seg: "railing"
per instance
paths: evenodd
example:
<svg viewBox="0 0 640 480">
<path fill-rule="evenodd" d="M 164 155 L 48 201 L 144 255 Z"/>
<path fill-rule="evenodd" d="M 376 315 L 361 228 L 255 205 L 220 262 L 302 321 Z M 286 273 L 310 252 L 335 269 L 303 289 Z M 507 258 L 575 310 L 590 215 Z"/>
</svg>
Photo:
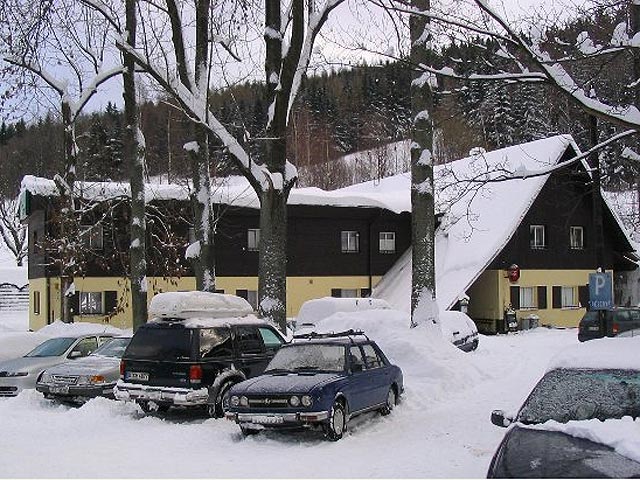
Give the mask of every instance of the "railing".
<svg viewBox="0 0 640 480">
<path fill-rule="evenodd" d="M 21 287 L 8 283 L 2 283 L 0 286 L 0 311 L 26 311 L 29 307 L 29 289 L 27 285 Z"/>
</svg>

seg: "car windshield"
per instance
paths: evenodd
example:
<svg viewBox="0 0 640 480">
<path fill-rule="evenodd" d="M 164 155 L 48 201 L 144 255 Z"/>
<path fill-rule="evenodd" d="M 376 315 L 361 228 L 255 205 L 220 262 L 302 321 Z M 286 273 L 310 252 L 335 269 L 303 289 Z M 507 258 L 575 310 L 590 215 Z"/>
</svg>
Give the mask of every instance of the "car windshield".
<svg viewBox="0 0 640 480">
<path fill-rule="evenodd" d="M 166 328 L 140 328 L 133 337 L 126 351 L 126 356 L 144 360 L 190 360 L 192 356 L 191 339 L 192 330 L 188 329 Z"/>
<path fill-rule="evenodd" d="M 640 417 L 640 372 L 628 370 L 591 370 L 557 369 L 547 373 L 536 386 L 518 414 L 518 420 L 524 423 L 534 424 L 554 420 L 563 423 L 573 420 L 620 418 L 625 416 Z"/>
<path fill-rule="evenodd" d="M 307 370 L 337 372 L 345 371 L 345 347 L 342 345 L 320 344 L 296 344 L 284 347 L 279 350 L 269 364 L 266 370 L 267 372 L 280 370 L 289 371 L 298 371 Z"/>
<path fill-rule="evenodd" d="M 77 339 L 74 337 L 61 337 L 57 338 L 54 338 L 47 340 L 25 355 L 25 357 L 49 357 L 62 355 L 73 343 Z"/>
<path fill-rule="evenodd" d="M 131 339 L 129 338 L 114 338 L 101 346 L 92 353 L 92 355 L 97 355 L 109 357 L 121 358 L 125 350 Z"/>
</svg>

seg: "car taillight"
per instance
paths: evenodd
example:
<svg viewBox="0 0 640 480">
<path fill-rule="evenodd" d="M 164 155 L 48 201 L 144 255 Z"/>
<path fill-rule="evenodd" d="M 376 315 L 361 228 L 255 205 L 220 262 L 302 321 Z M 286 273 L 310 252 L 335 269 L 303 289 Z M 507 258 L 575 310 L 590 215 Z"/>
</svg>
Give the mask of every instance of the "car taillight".
<svg viewBox="0 0 640 480">
<path fill-rule="evenodd" d="M 125 371 L 125 361 L 123 360 L 121 360 L 120 365 L 120 375 L 121 379 L 124 379 Z"/>
<path fill-rule="evenodd" d="M 191 365 L 189 371 L 189 378 L 192 384 L 193 383 L 200 383 L 202 379 L 202 375 L 203 373 L 201 365 Z"/>
<path fill-rule="evenodd" d="M 613 334 L 616 335 L 619 333 L 619 324 L 615 323 L 613 323 L 612 330 Z"/>
</svg>

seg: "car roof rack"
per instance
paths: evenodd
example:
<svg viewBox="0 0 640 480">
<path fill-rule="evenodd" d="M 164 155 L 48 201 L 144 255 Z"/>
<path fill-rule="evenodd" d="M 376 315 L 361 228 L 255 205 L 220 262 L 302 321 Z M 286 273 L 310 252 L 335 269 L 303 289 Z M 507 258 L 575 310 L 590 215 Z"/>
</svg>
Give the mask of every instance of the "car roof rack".
<svg viewBox="0 0 640 480">
<path fill-rule="evenodd" d="M 351 342 L 354 341 L 352 337 L 357 336 L 364 336 L 368 342 L 370 341 L 369 337 L 361 330 L 356 330 L 350 329 L 345 331 L 339 332 L 335 332 L 319 333 L 314 331 L 309 333 L 294 335 L 293 336 L 294 339 L 306 339 L 311 340 L 316 339 L 333 338 L 346 337 L 350 338 Z"/>
</svg>

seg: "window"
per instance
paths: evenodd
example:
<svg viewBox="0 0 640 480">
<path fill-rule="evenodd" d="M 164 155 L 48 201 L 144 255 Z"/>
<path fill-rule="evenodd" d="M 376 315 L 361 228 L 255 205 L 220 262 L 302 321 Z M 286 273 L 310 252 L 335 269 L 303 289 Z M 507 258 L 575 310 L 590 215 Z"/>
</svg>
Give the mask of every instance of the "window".
<svg viewBox="0 0 640 480">
<path fill-rule="evenodd" d="M 258 329 L 261 335 L 266 348 L 266 349 L 271 350 L 278 349 L 282 345 L 282 341 L 275 332 L 268 328 L 263 327 L 259 327 Z"/>
<path fill-rule="evenodd" d="M 81 232 L 80 236 L 83 242 L 85 247 L 94 250 L 103 250 L 103 228 L 101 224 L 97 224 L 95 225 L 85 225 L 81 226 Z"/>
<path fill-rule="evenodd" d="M 34 291 L 33 294 L 33 311 L 36 315 L 40 314 L 40 292 L 38 291 Z"/>
<path fill-rule="evenodd" d="M 365 369 L 365 365 L 360 348 L 357 346 L 351 346 L 349 352 L 350 360 L 350 364 L 353 371 L 353 367 L 357 365 L 361 366 L 362 371 Z"/>
<path fill-rule="evenodd" d="M 81 340 L 73 349 L 71 353 L 79 352 L 81 357 L 87 356 L 97 349 L 98 346 L 96 337 L 89 337 Z"/>
<path fill-rule="evenodd" d="M 345 289 L 335 288 L 337 289 L 332 289 L 331 296 L 335 298 L 357 298 L 358 296 L 358 290 L 356 289 Z"/>
<path fill-rule="evenodd" d="M 520 309 L 532 309 L 536 308 L 534 293 L 535 291 L 534 287 L 520 287 L 519 297 L 520 295 L 519 301 Z"/>
<path fill-rule="evenodd" d="M 391 254 L 395 253 L 396 249 L 395 244 L 395 232 L 379 232 L 379 249 L 380 253 L 387 254 Z"/>
<path fill-rule="evenodd" d="M 80 306 L 80 314 L 100 314 L 104 313 L 103 306 L 103 299 L 102 292 L 80 292 L 79 300 Z"/>
<path fill-rule="evenodd" d="M 582 250 L 584 247 L 584 232 L 582 226 L 570 226 L 570 248 L 573 250 Z"/>
<path fill-rule="evenodd" d="M 248 290 L 247 293 L 247 297 L 246 299 L 250 305 L 251 305 L 254 310 L 257 310 L 258 306 L 258 291 L 254 290 Z"/>
<path fill-rule="evenodd" d="M 542 249 L 546 248 L 545 229 L 544 225 L 530 225 L 530 249 Z"/>
<path fill-rule="evenodd" d="M 257 328 L 249 326 L 242 326 L 237 328 L 236 333 L 236 338 L 240 352 L 244 355 L 247 354 L 258 354 L 264 352 L 264 344 Z"/>
<path fill-rule="evenodd" d="M 378 355 L 373 346 L 369 344 L 366 344 L 361 347 L 363 348 L 365 361 L 368 369 L 379 368 L 384 364 L 381 359 Z"/>
<path fill-rule="evenodd" d="M 258 251 L 259 249 L 260 233 L 260 229 L 247 229 L 247 247 L 249 251 Z"/>
<path fill-rule="evenodd" d="M 230 330 L 226 327 L 222 327 L 218 328 L 208 328 L 200 330 L 200 345 L 199 349 L 201 358 L 215 358 L 228 357 L 233 355 L 233 348 Z"/>
<path fill-rule="evenodd" d="M 578 301 L 576 293 L 576 287 L 567 287 L 563 286 L 561 292 L 561 307 L 565 308 L 578 307 Z"/>
<path fill-rule="evenodd" d="M 359 232 L 355 231 L 341 231 L 341 249 L 342 253 L 359 253 Z"/>
</svg>

